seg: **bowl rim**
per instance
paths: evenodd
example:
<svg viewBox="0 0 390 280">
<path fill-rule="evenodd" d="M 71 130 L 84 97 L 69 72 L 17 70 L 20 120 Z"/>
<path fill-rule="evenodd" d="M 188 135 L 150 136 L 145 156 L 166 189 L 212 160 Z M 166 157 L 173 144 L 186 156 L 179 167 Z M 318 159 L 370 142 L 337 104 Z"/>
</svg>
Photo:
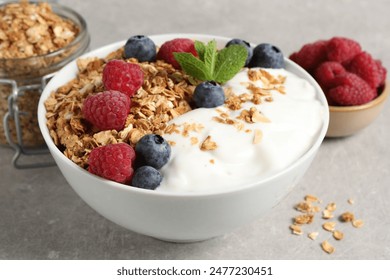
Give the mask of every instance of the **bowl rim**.
<svg viewBox="0 0 390 280">
<path fill-rule="evenodd" d="M 390 81 L 386 80 L 381 93 L 375 98 L 369 102 L 361 105 L 347 106 L 339 106 L 329 105 L 329 110 L 332 112 L 354 112 L 364 110 L 375 106 L 385 101 L 389 95 L 390 91 L 390 84 L 389 86 Z"/>
<path fill-rule="evenodd" d="M 119 48 L 125 44 L 126 40 L 121 40 L 95 49 L 73 60 L 63 67 L 48 83 L 41 95 L 38 106 L 38 121 L 41 132 L 46 143 L 51 153 L 55 153 L 56 157 L 60 159 L 71 167 L 72 169 L 80 172 L 87 176 L 90 176 L 100 180 L 108 187 L 136 194 L 150 195 L 157 197 L 193 198 L 198 197 L 208 197 L 226 195 L 231 195 L 238 192 L 244 192 L 252 188 L 256 187 L 259 183 L 264 184 L 268 183 L 288 172 L 304 162 L 309 158 L 315 155 L 325 137 L 329 124 L 329 112 L 327 100 L 321 88 L 314 78 L 305 70 L 299 65 L 288 58 L 284 57 L 286 68 L 295 68 L 295 74 L 306 79 L 312 84 L 316 91 L 318 99 L 324 107 L 323 110 L 323 122 L 315 140 L 306 152 L 301 155 L 294 163 L 288 166 L 272 175 L 258 181 L 255 181 L 238 188 L 231 188 L 224 190 L 218 190 L 195 192 L 165 192 L 153 191 L 119 183 L 92 174 L 79 166 L 64 155 L 55 144 L 46 125 L 46 110 L 44 103 L 50 95 L 57 87 L 51 86 L 56 83 L 62 73 L 71 71 L 73 69 L 77 68 L 76 63 L 79 58 L 94 57 L 100 57 L 96 53 L 111 52 Z M 166 34 L 148 35 L 153 41 L 163 41 L 170 40 L 174 38 L 191 38 L 197 40 L 214 40 L 226 42 L 232 38 L 214 35 L 191 33 L 164 33 Z M 65 83 L 71 80 L 73 76 L 67 79 L 61 83 Z"/>
</svg>

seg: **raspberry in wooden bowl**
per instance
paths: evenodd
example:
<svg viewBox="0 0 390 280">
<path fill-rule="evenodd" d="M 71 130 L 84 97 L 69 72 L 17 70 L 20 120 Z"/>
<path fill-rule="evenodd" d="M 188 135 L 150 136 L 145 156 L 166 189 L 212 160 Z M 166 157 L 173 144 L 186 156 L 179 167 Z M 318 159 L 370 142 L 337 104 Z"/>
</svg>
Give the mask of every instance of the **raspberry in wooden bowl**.
<svg viewBox="0 0 390 280">
<path fill-rule="evenodd" d="M 389 82 L 387 81 L 382 91 L 376 98 L 369 102 L 361 105 L 351 106 L 329 106 L 330 114 L 330 120 L 328 130 L 326 136 L 329 137 L 339 137 L 350 136 L 363 129 L 370 125 L 378 116 L 382 110 L 387 99 L 389 95 L 390 88 L 389 87 Z"/>
<path fill-rule="evenodd" d="M 323 90 L 328 100 L 330 113 L 330 122 L 326 137 L 340 137 L 349 136 L 359 131 L 372 123 L 381 111 L 389 93 L 388 82 L 386 82 L 386 77 L 387 71 L 382 64 L 380 60 L 374 59 L 371 54 L 363 50 L 358 42 L 351 39 L 340 37 L 334 37 L 328 40 L 320 40 L 312 43 L 306 44 L 298 51 L 290 55 L 290 58 L 297 63 L 312 75 L 317 81 Z"/>
</svg>

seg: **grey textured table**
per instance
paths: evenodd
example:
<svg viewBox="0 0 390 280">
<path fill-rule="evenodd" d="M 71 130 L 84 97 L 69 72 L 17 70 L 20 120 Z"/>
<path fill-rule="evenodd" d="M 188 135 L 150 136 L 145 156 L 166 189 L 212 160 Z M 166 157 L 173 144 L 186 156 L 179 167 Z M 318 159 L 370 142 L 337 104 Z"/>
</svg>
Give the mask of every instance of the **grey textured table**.
<svg viewBox="0 0 390 280">
<path fill-rule="evenodd" d="M 188 244 L 167 243 L 126 230 L 105 219 L 91 209 L 76 195 L 56 167 L 31 170 L 15 170 L 10 163 L 14 151 L 0 147 L 0 259 L 390 259 L 390 217 L 389 213 L 390 189 L 390 106 L 389 101 L 379 118 L 368 128 L 351 137 L 325 140 L 311 167 L 292 193 L 267 215 L 229 234 L 203 242 Z M 279 46 L 287 55 L 301 47 L 303 43 L 337 35 L 354 38 L 375 57 L 381 59 L 386 67 L 390 70 L 390 2 L 386 0 L 359 1 L 343 0 L 319 1 L 223 0 L 216 1 L 144 0 L 84 1 L 69 0 L 60 2 L 74 8 L 86 18 L 92 39 L 91 49 L 138 34 L 182 33 L 202 33 L 242 38 L 255 43 L 271 42 Z M 348 224 L 337 224 L 345 234 L 344 240 L 338 241 L 328 239 L 336 246 L 336 253 L 328 255 L 322 251 L 319 244 L 331 235 L 320 228 L 322 220 L 317 218 L 314 223 L 304 229 L 321 232 L 318 239 L 313 241 L 306 237 L 292 235 L 288 228 L 294 216 L 298 214 L 292 207 L 308 193 L 317 195 L 325 203 L 334 201 L 338 207 L 337 211 L 349 210 L 366 223 L 359 230 Z M 356 203 L 351 206 L 346 202 L 351 197 Z"/>
</svg>

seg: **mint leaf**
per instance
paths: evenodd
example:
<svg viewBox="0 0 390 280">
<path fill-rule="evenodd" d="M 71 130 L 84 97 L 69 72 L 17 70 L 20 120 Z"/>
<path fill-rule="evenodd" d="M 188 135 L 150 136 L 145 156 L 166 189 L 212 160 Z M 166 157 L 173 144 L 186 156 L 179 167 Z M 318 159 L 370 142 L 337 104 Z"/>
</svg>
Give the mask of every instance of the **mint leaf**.
<svg viewBox="0 0 390 280">
<path fill-rule="evenodd" d="M 217 44 L 215 40 L 213 40 L 205 44 L 199 41 L 195 41 L 194 45 L 198 55 L 196 58 L 192 53 L 178 52 L 173 55 L 185 73 L 199 80 L 206 81 L 214 81 L 222 84 L 229 80 L 244 67 L 247 56 L 247 51 L 245 47 L 240 45 L 231 45 L 219 51 L 217 49 Z"/>
<path fill-rule="evenodd" d="M 238 73 L 245 64 L 247 56 L 247 52 L 244 46 L 238 45 L 231 45 L 228 47 L 223 49 L 218 53 L 215 68 L 213 74 L 214 81 L 220 83 L 224 83 L 234 77 L 234 75 Z"/>
<path fill-rule="evenodd" d="M 184 71 L 186 73 L 197 79 L 204 81 L 209 80 L 209 75 L 208 70 L 205 65 L 203 61 L 202 61 L 197 58 L 192 54 L 190 53 L 180 52 L 178 53 L 174 53 L 174 56 Z"/>
<path fill-rule="evenodd" d="M 204 56 L 206 49 L 206 47 L 204 43 L 199 41 L 195 41 L 194 45 L 195 49 L 196 50 L 200 60 L 203 61 L 204 61 Z"/>
<path fill-rule="evenodd" d="M 213 40 L 209 42 L 208 43 L 205 49 L 204 58 L 203 60 L 205 65 L 208 70 L 208 71 L 210 78 L 212 78 L 214 73 L 215 65 L 217 58 L 217 51 L 216 42 L 217 41 Z"/>
</svg>

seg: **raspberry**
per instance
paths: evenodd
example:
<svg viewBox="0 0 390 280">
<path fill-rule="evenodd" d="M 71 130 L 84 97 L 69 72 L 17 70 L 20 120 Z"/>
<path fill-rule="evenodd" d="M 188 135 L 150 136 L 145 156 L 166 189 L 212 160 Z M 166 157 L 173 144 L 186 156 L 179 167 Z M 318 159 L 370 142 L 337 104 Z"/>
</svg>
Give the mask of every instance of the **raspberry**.
<svg viewBox="0 0 390 280">
<path fill-rule="evenodd" d="M 383 78 L 383 69 L 378 69 L 378 65 L 376 61 L 372 57 L 368 52 L 362 52 L 357 55 L 350 61 L 345 66 L 348 71 L 353 73 L 357 75 L 363 79 L 374 89 L 380 86 Z"/>
<path fill-rule="evenodd" d="M 162 60 L 173 65 L 176 69 L 180 69 L 181 68 L 179 64 L 175 59 L 173 53 L 176 52 L 184 52 L 191 53 L 195 56 L 197 56 L 197 53 L 195 49 L 194 43 L 192 40 L 184 38 L 177 38 L 170 41 L 165 42 L 160 48 L 157 54 L 157 59 Z"/>
<path fill-rule="evenodd" d="M 325 91 L 333 86 L 332 83 L 334 79 L 336 76 L 345 74 L 346 72 L 345 68 L 343 67 L 341 63 L 337 62 L 324 62 L 316 69 L 314 77 L 320 85 Z"/>
<path fill-rule="evenodd" d="M 376 60 L 376 63 L 377 65 L 380 78 L 380 80 L 379 87 L 384 86 L 386 79 L 387 72 L 386 68 L 384 68 L 380 60 Z"/>
<path fill-rule="evenodd" d="M 111 90 L 112 91 L 105 91 L 89 97 L 84 100 L 82 111 L 84 118 L 101 130 L 110 130 L 114 129 L 118 131 L 123 129 L 127 117 L 130 110 L 131 103 L 130 99 L 127 95 L 120 92 Z"/>
<path fill-rule="evenodd" d="M 299 58 L 298 52 L 293 52 L 295 53 L 290 54 L 289 59 L 293 61 L 298 64 Z"/>
<path fill-rule="evenodd" d="M 361 47 L 359 43 L 353 40 L 347 38 L 339 37 L 333 37 L 333 38 L 329 40 L 327 46 L 326 45 L 327 56 L 327 60 L 329 61 L 333 61 L 342 62 L 347 61 L 351 59 L 362 51 Z"/>
<path fill-rule="evenodd" d="M 327 92 L 327 96 L 331 101 L 333 103 L 344 106 L 349 106 L 365 104 L 375 98 L 377 95 L 376 91 L 369 86 L 365 81 L 358 76 L 352 73 L 345 73 L 344 75 L 340 75 L 334 78 L 334 87 Z"/>
<path fill-rule="evenodd" d="M 144 80 L 144 74 L 140 66 L 136 64 L 130 63 L 120 60 L 110 60 L 105 66 L 103 70 L 103 83 L 106 90 L 116 90 L 126 94 L 131 98 L 142 85 Z"/>
<path fill-rule="evenodd" d="M 298 64 L 311 74 L 318 66 L 320 64 L 326 60 L 326 51 L 327 41 L 321 40 L 316 42 L 304 45 L 299 51 L 290 55 L 290 59 Z"/>
<path fill-rule="evenodd" d="M 98 147 L 93 149 L 90 154 L 88 163 L 89 163 L 88 171 L 93 174 L 119 183 L 130 183 L 134 172 L 133 167 L 133 163 L 135 159 L 135 152 L 133 148 L 129 145 L 125 143 L 120 143 L 116 144 L 111 144 L 104 146 Z"/>
</svg>

